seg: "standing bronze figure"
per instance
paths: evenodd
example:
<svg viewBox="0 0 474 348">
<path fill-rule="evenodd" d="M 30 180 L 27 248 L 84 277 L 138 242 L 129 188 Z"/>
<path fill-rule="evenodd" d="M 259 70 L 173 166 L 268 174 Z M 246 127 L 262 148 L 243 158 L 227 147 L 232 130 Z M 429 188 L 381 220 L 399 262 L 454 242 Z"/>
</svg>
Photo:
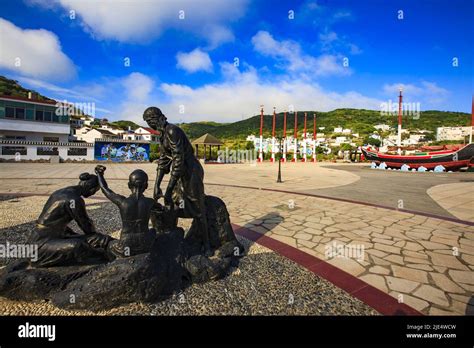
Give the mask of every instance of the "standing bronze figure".
<svg viewBox="0 0 474 348">
<path fill-rule="evenodd" d="M 177 126 L 167 122 L 167 119 L 158 107 L 149 107 L 144 111 L 143 118 L 153 130 L 157 130 L 160 134 L 160 156 L 158 160 L 157 177 L 154 192 L 154 199 L 157 200 L 163 196 L 166 205 L 176 210 L 176 216 L 183 218 L 193 218 L 198 225 L 203 245 L 203 252 L 207 255 L 212 254 L 209 238 L 206 213 L 204 185 L 203 182 L 204 172 L 200 163 L 194 155 L 193 147 L 183 130 Z M 164 196 L 160 186 L 165 174 L 170 174 L 170 179 Z"/>
</svg>

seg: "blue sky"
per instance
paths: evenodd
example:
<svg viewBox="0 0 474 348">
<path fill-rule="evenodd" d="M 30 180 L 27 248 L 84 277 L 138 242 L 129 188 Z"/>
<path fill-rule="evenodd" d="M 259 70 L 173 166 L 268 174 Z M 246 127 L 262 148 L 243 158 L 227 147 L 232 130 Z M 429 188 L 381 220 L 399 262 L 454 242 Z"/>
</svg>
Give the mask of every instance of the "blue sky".
<svg viewBox="0 0 474 348">
<path fill-rule="evenodd" d="M 95 102 L 97 116 L 111 120 L 128 119 L 141 123 L 141 113 L 149 105 L 159 106 L 173 122 L 188 122 L 202 120 L 229 122 L 256 115 L 261 104 L 269 114 L 274 106 L 280 111 L 287 109 L 328 111 L 340 107 L 379 109 L 382 102 L 396 101 L 399 85 L 404 87 L 405 102 L 420 103 L 422 110 L 434 109 L 470 112 L 473 89 L 473 0 L 423 0 L 297 1 L 203 0 L 123 1 L 104 0 L 99 3 L 88 0 L 0 0 L 0 74 L 19 80 L 23 84 L 53 98 L 75 102 Z"/>
</svg>

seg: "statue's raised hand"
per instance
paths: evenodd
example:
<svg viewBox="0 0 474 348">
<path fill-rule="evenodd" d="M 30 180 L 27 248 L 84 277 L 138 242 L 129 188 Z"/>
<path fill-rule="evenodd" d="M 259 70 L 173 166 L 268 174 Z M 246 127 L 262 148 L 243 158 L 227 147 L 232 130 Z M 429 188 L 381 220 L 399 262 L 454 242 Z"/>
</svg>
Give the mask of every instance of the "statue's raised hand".
<svg viewBox="0 0 474 348">
<path fill-rule="evenodd" d="M 98 175 L 103 175 L 106 169 L 106 167 L 101 165 L 97 165 L 95 168 L 95 173 Z"/>
</svg>

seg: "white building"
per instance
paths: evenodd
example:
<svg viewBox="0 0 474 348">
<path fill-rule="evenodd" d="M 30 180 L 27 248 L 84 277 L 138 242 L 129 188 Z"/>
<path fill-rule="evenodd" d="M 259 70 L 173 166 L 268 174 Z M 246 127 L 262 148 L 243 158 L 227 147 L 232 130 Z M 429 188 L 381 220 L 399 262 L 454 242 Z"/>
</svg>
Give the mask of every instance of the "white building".
<svg viewBox="0 0 474 348">
<path fill-rule="evenodd" d="M 33 94 L 26 98 L 22 97 L 0 96 L 0 158 L 4 160 L 37 160 L 41 159 L 48 160 L 52 157 L 57 158 L 82 160 L 93 156 L 93 148 L 80 143 L 69 142 L 70 128 L 70 118 L 66 115 L 58 115 L 55 101 L 39 101 Z"/>
<path fill-rule="evenodd" d="M 473 130 L 473 127 L 438 127 L 437 129 L 437 133 L 436 137 L 437 141 L 450 140 L 456 140 L 463 141 L 466 137 L 470 135 Z"/>
<path fill-rule="evenodd" d="M 103 128 L 96 128 L 84 127 L 77 130 L 75 136 L 77 140 L 82 141 L 89 143 L 94 143 L 96 139 L 121 139 L 122 137 L 121 135 L 115 134 L 108 130 Z"/>
<path fill-rule="evenodd" d="M 246 141 L 249 141 L 254 142 L 256 138 L 255 135 L 251 134 L 252 135 L 247 136 Z"/>
<path fill-rule="evenodd" d="M 375 139 L 381 140 L 382 139 L 380 135 L 378 134 L 374 134 L 376 133 L 372 134 L 368 137 Z"/>
<path fill-rule="evenodd" d="M 70 119 L 71 135 L 73 135 L 75 134 L 75 130 L 84 127 L 84 120 L 79 116 L 74 115 L 70 117 Z"/>
<path fill-rule="evenodd" d="M 335 142 L 335 144 L 339 145 L 345 143 L 349 143 L 349 141 L 346 136 L 339 136 L 341 137 L 336 137 Z"/>
<path fill-rule="evenodd" d="M 121 137 L 126 131 L 118 127 L 110 125 L 111 124 L 102 124 L 98 129 L 107 131 L 113 134 L 118 135 Z"/>
<path fill-rule="evenodd" d="M 158 142 L 160 133 L 155 130 L 151 128 L 145 127 L 139 127 L 133 132 L 135 133 L 127 133 L 123 135 L 124 140 L 125 139 L 134 140 L 141 140 L 153 143 L 157 143 Z"/>
<path fill-rule="evenodd" d="M 392 128 L 388 125 L 384 124 L 377 124 L 379 125 L 375 125 L 374 128 L 378 130 L 384 131 L 388 131 Z"/>
<path fill-rule="evenodd" d="M 425 133 L 417 133 L 413 134 L 410 134 L 409 139 L 417 144 L 418 143 L 424 139 L 426 135 Z"/>
<path fill-rule="evenodd" d="M 82 121 L 83 119 L 83 124 L 86 126 L 91 126 L 95 119 L 94 117 L 88 115 L 85 115 L 81 116 Z"/>
</svg>

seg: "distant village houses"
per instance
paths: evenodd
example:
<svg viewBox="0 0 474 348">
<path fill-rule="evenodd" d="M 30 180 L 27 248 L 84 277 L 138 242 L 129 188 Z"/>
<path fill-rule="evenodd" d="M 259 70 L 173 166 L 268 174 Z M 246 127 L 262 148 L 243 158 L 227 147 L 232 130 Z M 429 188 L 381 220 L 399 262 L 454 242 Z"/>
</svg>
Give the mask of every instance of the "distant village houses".
<svg viewBox="0 0 474 348">
<path fill-rule="evenodd" d="M 105 119 L 101 119 L 100 126 L 96 121 L 95 117 L 84 114 L 79 110 L 73 114 L 58 112 L 58 108 L 65 110 L 71 109 L 67 104 L 57 102 L 53 100 L 40 100 L 35 93 L 29 93 L 27 97 L 0 95 L 0 159 L 17 161 L 30 160 L 36 161 L 40 160 L 49 161 L 70 160 L 75 161 L 94 160 L 94 149 L 96 142 L 133 143 L 145 144 L 157 142 L 159 133 L 150 128 L 140 127 L 133 131 L 127 131 L 111 124 Z"/>
<path fill-rule="evenodd" d="M 436 136 L 436 140 L 438 141 L 457 140 L 462 141 L 467 137 L 468 137 L 473 130 L 473 127 L 438 127 L 437 130 Z"/>
</svg>

